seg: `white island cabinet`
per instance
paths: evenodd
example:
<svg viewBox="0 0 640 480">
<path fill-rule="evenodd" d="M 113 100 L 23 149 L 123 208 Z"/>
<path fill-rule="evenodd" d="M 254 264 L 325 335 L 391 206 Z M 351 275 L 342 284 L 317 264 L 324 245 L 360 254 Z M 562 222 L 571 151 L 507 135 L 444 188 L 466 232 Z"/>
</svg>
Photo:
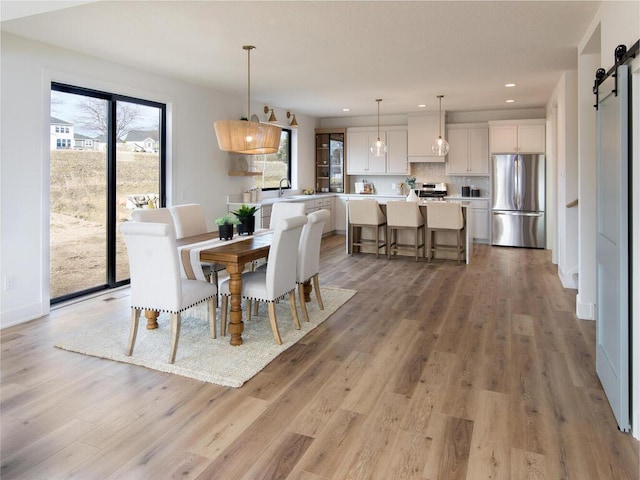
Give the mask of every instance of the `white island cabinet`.
<svg viewBox="0 0 640 480">
<path fill-rule="evenodd" d="M 350 255 L 349 246 L 349 234 L 350 236 L 348 209 L 348 203 L 352 201 L 366 201 L 366 199 L 376 200 L 379 204 L 383 212 L 386 213 L 386 203 L 389 201 L 403 201 L 405 197 L 397 195 L 344 195 L 340 197 L 346 198 L 346 212 L 345 227 L 346 231 L 345 240 L 345 245 L 346 253 Z M 465 201 L 461 201 L 465 222 L 465 226 L 463 232 L 465 247 L 465 263 L 470 264 L 473 251 L 473 233 L 475 230 L 474 223 L 475 217 L 471 214 L 470 202 Z M 438 231 L 436 234 L 436 242 L 439 244 L 452 245 L 456 244 L 455 232 Z M 397 239 L 401 243 L 412 244 L 414 240 L 411 232 L 405 231 L 399 231 Z M 373 234 L 369 229 L 365 229 L 361 234 L 361 238 L 373 240 Z M 422 214 L 426 219 L 426 206 L 428 201 L 422 200 L 418 203 Z M 362 252 L 375 253 L 375 247 L 367 245 L 360 247 Z M 437 258 L 454 258 L 452 252 L 446 252 L 443 254 L 439 253 Z M 407 254 L 405 253 L 398 253 L 401 255 Z"/>
<path fill-rule="evenodd" d="M 506 121 L 489 121 L 490 135 L 490 151 L 495 154 L 500 153 L 545 153 L 546 149 L 545 123 L 545 119 L 532 119 L 528 120 Z"/>
</svg>

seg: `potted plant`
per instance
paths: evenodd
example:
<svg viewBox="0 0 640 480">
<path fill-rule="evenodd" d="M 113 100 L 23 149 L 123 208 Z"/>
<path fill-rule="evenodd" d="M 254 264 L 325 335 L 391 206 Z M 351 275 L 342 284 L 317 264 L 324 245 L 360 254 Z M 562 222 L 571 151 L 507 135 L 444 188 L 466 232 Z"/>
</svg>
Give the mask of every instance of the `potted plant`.
<svg viewBox="0 0 640 480">
<path fill-rule="evenodd" d="M 234 225 L 238 225 L 240 222 L 237 217 L 231 214 L 227 214 L 222 217 L 216 219 L 215 222 L 218 226 L 219 232 L 219 238 L 222 240 L 229 240 L 233 238 L 233 229 Z"/>
<path fill-rule="evenodd" d="M 238 234 L 240 235 L 244 234 L 249 235 L 253 234 L 255 230 L 255 213 L 261 208 L 257 206 L 249 206 L 243 203 L 238 210 L 231 212 L 236 216 L 240 223 L 238 225 Z"/>
</svg>

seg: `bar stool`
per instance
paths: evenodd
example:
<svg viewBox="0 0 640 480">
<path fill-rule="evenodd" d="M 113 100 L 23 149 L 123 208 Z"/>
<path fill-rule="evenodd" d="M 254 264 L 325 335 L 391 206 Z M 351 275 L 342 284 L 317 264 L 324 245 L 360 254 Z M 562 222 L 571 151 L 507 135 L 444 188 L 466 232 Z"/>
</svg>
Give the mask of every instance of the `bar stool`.
<svg viewBox="0 0 640 480">
<path fill-rule="evenodd" d="M 354 247 L 359 247 L 360 249 L 364 246 L 371 245 L 376 247 L 376 258 L 379 258 L 379 250 L 386 247 L 386 233 L 383 240 L 380 239 L 380 228 L 384 233 L 387 220 L 378 203 L 376 200 L 367 199 L 365 200 L 352 200 L 348 202 L 349 208 L 349 223 L 350 227 L 349 244 L 349 250 L 352 255 L 354 251 Z M 362 239 L 362 228 L 370 228 L 374 230 L 375 234 L 375 240 Z M 355 235 L 357 230 L 359 234 L 357 242 Z"/>
<path fill-rule="evenodd" d="M 392 253 L 396 254 L 400 250 L 414 250 L 416 262 L 419 258 L 419 250 L 423 249 L 423 256 L 425 253 L 425 221 L 416 202 L 408 201 L 391 201 L 387 203 L 387 231 L 388 251 L 387 255 L 389 259 Z M 413 245 L 398 243 L 397 238 L 398 230 L 406 230 L 413 231 L 415 236 L 415 241 Z"/>
<path fill-rule="evenodd" d="M 465 250 L 462 240 L 462 230 L 464 227 L 464 220 L 462 212 L 462 205 L 458 202 L 430 202 L 426 204 L 427 210 L 427 215 L 426 219 L 427 225 L 428 249 L 428 262 L 436 251 L 452 251 L 456 253 L 458 264 L 460 262 Z M 434 232 L 438 231 L 452 231 L 456 232 L 457 242 L 455 246 L 451 245 L 435 244 Z"/>
</svg>

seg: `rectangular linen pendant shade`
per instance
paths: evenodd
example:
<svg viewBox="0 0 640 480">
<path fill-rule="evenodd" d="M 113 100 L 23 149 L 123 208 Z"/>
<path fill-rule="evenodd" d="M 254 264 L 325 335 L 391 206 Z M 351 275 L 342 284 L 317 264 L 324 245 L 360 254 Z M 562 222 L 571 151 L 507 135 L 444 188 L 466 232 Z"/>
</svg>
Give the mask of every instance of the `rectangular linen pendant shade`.
<svg viewBox="0 0 640 480">
<path fill-rule="evenodd" d="M 219 120 L 214 123 L 219 148 L 224 151 L 246 154 L 265 154 L 276 153 L 279 149 L 281 134 L 281 127 L 244 120 Z"/>
</svg>

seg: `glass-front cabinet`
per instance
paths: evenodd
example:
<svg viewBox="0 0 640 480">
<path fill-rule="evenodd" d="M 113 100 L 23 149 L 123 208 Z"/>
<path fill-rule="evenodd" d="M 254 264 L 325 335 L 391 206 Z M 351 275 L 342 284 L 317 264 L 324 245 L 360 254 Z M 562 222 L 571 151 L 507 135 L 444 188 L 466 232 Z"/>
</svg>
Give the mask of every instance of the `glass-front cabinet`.
<svg viewBox="0 0 640 480">
<path fill-rule="evenodd" d="M 319 193 L 340 193 L 344 192 L 345 178 L 344 172 L 345 162 L 345 129 L 333 129 L 330 131 L 323 129 L 318 129 L 316 132 L 316 191 Z"/>
</svg>

